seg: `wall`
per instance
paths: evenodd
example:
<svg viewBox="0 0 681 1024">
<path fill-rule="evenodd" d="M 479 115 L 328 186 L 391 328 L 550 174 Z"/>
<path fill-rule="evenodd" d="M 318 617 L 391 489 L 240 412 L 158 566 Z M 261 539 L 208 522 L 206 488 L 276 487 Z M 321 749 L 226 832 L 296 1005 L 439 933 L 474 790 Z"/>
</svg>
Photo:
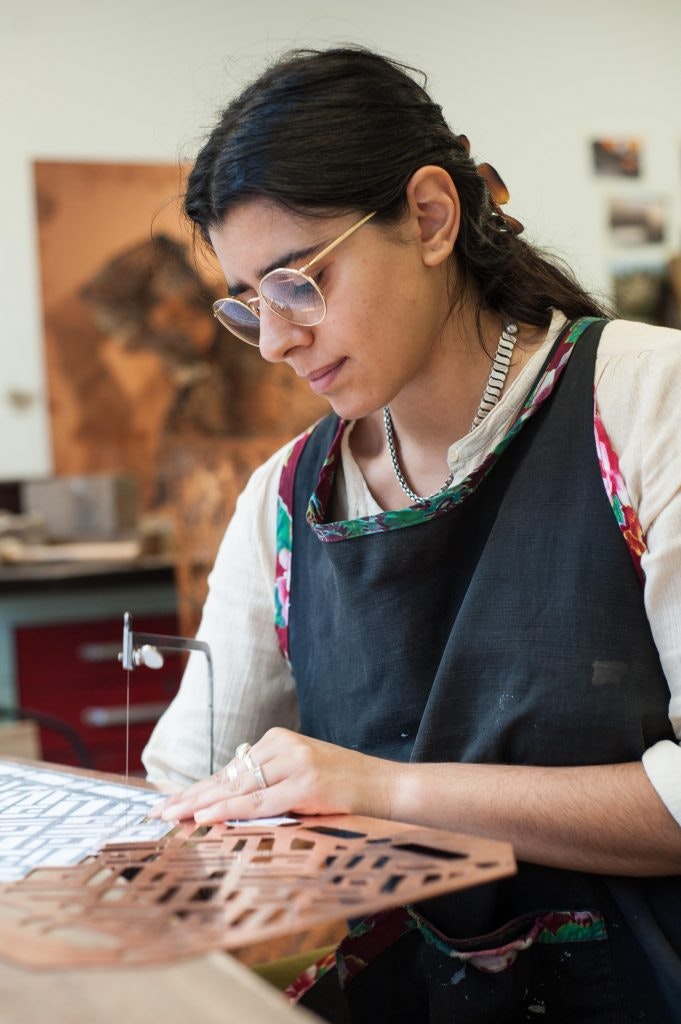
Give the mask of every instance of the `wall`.
<svg viewBox="0 0 681 1024">
<path fill-rule="evenodd" d="M 511 211 L 526 224 L 529 236 L 566 256 L 589 286 L 606 291 L 610 258 L 604 216 L 604 196 L 615 189 L 591 177 L 587 140 L 598 135 L 641 135 L 646 142 L 645 190 L 673 195 L 671 246 L 679 242 L 681 214 L 681 127 L 676 116 L 681 98 L 681 63 L 678 59 L 681 7 L 676 0 L 620 0 L 575 0 L 562 6 L 541 0 L 489 0 L 485 3 L 432 0 L 350 0 L 329 6 L 318 0 L 262 0 L 258 5 L 226 0 L 58 0 L 2 0 L 0 7 L 0 93 L 3 112 L 0 219 L 0 479 L 44 473 L 51 469 L 41 336 L 31 160 L 36 159 L 163 161 L 192 156 L 220 104 L 262 66 L 263 56 L 291 45 L 363 42 L 428 70 L 431 88 L 454 128 L 470 136 L 475 155 L 496 165 L 512 191 Z"/>
</svg>

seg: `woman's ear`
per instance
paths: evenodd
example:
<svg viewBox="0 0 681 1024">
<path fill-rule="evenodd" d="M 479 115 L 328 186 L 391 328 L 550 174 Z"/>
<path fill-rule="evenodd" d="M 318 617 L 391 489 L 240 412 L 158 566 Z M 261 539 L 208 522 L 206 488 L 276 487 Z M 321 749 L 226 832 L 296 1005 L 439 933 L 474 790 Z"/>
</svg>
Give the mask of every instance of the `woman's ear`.
<svg viewBox="0 0 681 1024">
<path fill-rule="evenodd" d="M 421 245 L 423 262 L 428 266 L 437 266 L 448 258 L 452 253 L 460 227 L 460 204 L 457 190 L 451 177 L 446 170 L 434 165 L 428 165 L 420 168 L 413 174 L 407 186 L 406 193 L 410 216 L 418 230 L 417 239 Z"/>
</svg>

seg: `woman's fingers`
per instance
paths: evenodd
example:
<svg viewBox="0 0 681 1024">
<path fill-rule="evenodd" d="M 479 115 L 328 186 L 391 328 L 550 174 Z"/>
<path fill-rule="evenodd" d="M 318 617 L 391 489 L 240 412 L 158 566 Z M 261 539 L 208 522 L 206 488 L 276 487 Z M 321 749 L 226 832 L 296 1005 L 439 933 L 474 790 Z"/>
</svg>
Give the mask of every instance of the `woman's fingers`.
<svg viewBox="0 0 681 1024">
<path fill-rule="evenodd" d="M 159 817 L 165 820 L 182 820 L 193 817 L 196 812 L 230 800 L 240 794 L 257 794 L 280 779 L 265 762 L 261 764 L 256 758 L 256 748 L 251 748 L 243 757 L 235 757 L 232 761 L 209 778 L 200 782 L 154 806 L 148 816 Z M 257 806 L 259 802 L 257 795 L 253 798 L 252 803 Z"/>
<path fill-rule="evenodd" d="M 265 792 L 256 785 L 255 780 L 248 780 L 246 776 L 242 776 L 234 782 L 225 784 L 214 784 L 198 792 L 191 793 L 188 791 L 175 797 L 173 801 L 162 807 L 159 816 L 164 820 L 182 820 L 193 817 L 198 821 L 198 815 L 206 809 L 223 804 L 227 805 L 245 794 L 250 796 L 251 807 L 258 805 L 258 794 Z"/>
<path fill-rule="evenodd" d="M 263 789 L 257 786 L 226 795 L 224 787 L 213 787 L 204 791 L 199 798 L 195 797 L 190 801 L 176 804 L 164 810 L 161 816 L 166 820 L 181 820 L 192 819 L 201 824 L 213 824 L 228 820 L 247 819 L 258 817 L 275 817 L 288 813 L 291 807 L 292 787 L 288 779 L 275 785 Z"/>
<path fill-rule="evenodd" d="M 228 820 L 245 820 L 263 817 L 278 817 L 288 813 L 290 809 L 290 786 L 286 781 L 265 789 L 257 788 L 245 793 L 222 799 L 211 805 L 202 808 L 194 813 L 194 820 L 200 824 L 211 824 Z"/>
<path fill-rule="evenodd" d="M 355 812 L 383 815 L 385 779 L 388 763 L 283 729 L 270 729 L 254 746 L 240 745 L 233 760 L 213 776 L 168 799 L 154 809 L 154 816 L 173 821 L 194 818 L 197 822 L 208 823 L 231 819 L 276 816 L 287 813 L 314 814 Z"/>
</svg>

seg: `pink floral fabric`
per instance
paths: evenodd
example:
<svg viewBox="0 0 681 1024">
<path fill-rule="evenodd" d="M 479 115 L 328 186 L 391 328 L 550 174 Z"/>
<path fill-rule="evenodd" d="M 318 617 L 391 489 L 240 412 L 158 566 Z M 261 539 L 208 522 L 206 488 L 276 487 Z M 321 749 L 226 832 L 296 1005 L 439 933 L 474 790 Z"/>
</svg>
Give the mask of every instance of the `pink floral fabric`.
<svg viewBox="0 0 681 1024">
<path fill-rule="evenodd" d="M 597 454 L 602 477 L 606 492 L 620 530 L 626 543 L 641 583 L 646 582 L 641 562 L 642 555 L 648 551 L 641 524 L 629 497 L 625 481 L 620 470 L 619 460 L 603 424 L 595 401 L 594 404 L 594 430 Z"/>
<path fill-rule="evenodd" d="M 314 428 L 313 426 L 295 439 L 287 455 L 282 470 L 278 498 L 276 528 L 276 546 L 274 596 L 274 623 L 280 649 L 287 661 L 289 660 L 288 641 L 288 629 L 291 573 L 293 488 L 295 479 L 295 468 L 308 438 Z"/>
<path fill-rule="evenodd" d="M 336 966 L 336 953 L 335 949 L 326 954 L 315 963 L 302 972 L 284 991 L 284 995 L 293 1003 L 297 1003 L 307 991 L 331 969 Z"/>
</svg>

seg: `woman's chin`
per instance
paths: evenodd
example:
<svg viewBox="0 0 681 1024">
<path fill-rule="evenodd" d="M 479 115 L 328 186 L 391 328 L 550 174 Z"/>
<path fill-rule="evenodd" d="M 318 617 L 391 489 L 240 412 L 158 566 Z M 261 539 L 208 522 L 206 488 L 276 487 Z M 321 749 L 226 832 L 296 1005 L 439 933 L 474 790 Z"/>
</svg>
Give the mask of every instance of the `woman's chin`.
<svg viewBox="0 0 681 1024">
<path fill-rule="evenodd" d="M 357 396 L 337 395 L 331 395 L 329 394 L 324 396 L 334 413 L 344 420 L 359 420 L 383 408 L 365 398 L 363 399 Z"/>
</svg>

